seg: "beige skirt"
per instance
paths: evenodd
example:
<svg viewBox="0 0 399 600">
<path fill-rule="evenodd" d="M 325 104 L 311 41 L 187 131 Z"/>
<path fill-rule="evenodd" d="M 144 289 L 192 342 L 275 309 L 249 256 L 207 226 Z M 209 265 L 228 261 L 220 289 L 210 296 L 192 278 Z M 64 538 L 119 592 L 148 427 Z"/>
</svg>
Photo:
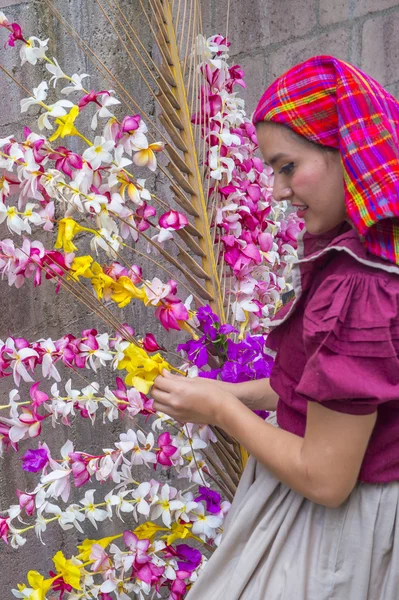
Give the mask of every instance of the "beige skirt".
<svg viewBox="0 0 399 600">
<path fill-rule="evenodd" d="M 358 482 L 350 496 L 339 508 L 331 509 L 311 502 L 281 483 L 261 464 L 250 456 L 225 524 L 222 542 L 210 559 L 203 572 L 188 594 L 185 600 L 399 600 L 399 481 L 383 484 L 369 484 Z M 276 425 L 274 414 L 267 420 Z"/>
</svg>

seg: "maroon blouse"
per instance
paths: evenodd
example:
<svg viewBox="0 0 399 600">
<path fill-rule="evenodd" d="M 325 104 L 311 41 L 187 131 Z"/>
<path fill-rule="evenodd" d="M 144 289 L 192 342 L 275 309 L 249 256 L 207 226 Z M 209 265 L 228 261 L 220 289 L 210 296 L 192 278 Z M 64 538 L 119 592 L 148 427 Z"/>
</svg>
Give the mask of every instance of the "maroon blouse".
<svg viewBox="0 0 399 600">
<path fill-rule="evenodd" d="M 277 353 L 270 380 L 271 385 L 280 398 L 277 407 L 277 421 L 281 428 L 303 437 L 305 432 L 307 403 L 311 401 L 319 402 L 330 409 L 349 414 L 368 414 L 377 411 L 377 420 L 360 471 L 359 480 L 367 482 L 387 482 L 399 479 L 399 267 L 368 254 L 355 230 L 345 223 L 327 233 L 316 236 L 306 233 L 300 241 L 298 250 L 299 260 L 292 272 L 296 298 L 279 310 L 273 319 L 273 328 L 267 339 L 267 346 Z"/>
</svg>

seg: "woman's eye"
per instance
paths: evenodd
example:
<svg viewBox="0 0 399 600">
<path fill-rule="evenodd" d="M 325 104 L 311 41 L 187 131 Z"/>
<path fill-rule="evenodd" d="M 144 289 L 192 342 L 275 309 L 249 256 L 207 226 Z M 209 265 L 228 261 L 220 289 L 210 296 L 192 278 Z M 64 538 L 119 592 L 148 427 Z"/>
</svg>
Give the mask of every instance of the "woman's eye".
<svg viewBox="0 0 399 600">
<path fill-rule="evenodd" d="M 285 165 L 280 169 L 279 174 L 284 174 L 286 175 L 291 174 L 294 168 L 294 163 L 292 162 L 286 165 Z"/>
</svg>

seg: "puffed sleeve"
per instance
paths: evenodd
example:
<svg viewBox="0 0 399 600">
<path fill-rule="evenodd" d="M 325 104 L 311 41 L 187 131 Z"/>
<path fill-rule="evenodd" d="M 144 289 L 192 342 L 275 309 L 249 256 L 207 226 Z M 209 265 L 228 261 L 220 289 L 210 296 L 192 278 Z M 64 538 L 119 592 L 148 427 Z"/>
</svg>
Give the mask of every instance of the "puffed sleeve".
<svg viewBox="0 0 399 600">
<path fill-rule="evenodd" d="M 399 276 L 379 271 L 375 274 L 366 270 L 358 273 L 331 275 L 324 280 L 308 301 L 304 311 L 304 341 L 306 357 L 306 365 L 296 390 L 297 394 L 307 400 L 319 402 L 330 409 L 351 414 L 369 414 L 375 411 L 379 404 L 399 399 Z"/>
</svg>

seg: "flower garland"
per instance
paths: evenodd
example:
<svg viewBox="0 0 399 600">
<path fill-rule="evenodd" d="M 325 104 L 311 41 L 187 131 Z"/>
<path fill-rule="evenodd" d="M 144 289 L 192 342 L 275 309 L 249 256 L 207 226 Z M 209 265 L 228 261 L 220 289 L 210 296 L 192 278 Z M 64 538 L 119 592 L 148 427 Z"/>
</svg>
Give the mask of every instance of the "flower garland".
<svg viewBox="0 0 399 600">
<path fill-rule="evenodd" d="M 234 90 L 237 85 L 245 87 L 243 72 L 238 65 L 227 65 L 229 42 L 221 36 L 197 39 L 197 53 L 202 56 L 201 111 L 191 117 L 193 125 L 200 127 L 206 150 L 201 159 L 209 182 L 208 204 L 212 207 L 212 233 L 228 282 L 226 300 L 231 323 L 223 323 L 207 304 L 193 309 L 194 296 L 177 277 L 146 279 L 141 266 L 127 262 L 121 252 L 144 244 L 147 255 L 156 257 L 190 224 L 185 214 L 170 207 L 146 187 L 146 180 L 134 175 L 135 166 L 157 171 L 157 154 L 163 150 L 163 142 L 149 140 L 147 126 L 139 114 L 117 118 L 114 113 L 120 103 L 112 90 L 86 90 L 87 73 L 67 75 L 55 58 L 47 57 L 49 40 L 26 36 L 18 23 L 10 23 L 0 11 L 0 28 L 8 32 L 8 47 L 19 45 L 21 64 L 45 63 L 51 79 L 41 82 L 21 103 L 22 114 L 38 106 L 37 132 L 25 128 L 22 142 L 11 136 L 0 140 L 0 218 L 13 238 L 0 239 L 0 272 L 10 285 L 19 288 L 30 278 L 37 287 L 47 280 L 55 283 L 56 294 L 63 288 L 107 322 L 114 334 L 85 329 L 78 338 L 71 334 L 34 341 L 11 336 L 0 342 L 0 377 L 12 377 L 16 387 L 10 392 L 8 404 L 0 406 L 0 451 L 18 450 L 21 443 L 39 438 L 22 456 L 22 469 L 36 475 L 36 485 L 30 490 L 16 490 L 17 503 L 0 512 L 0 538 L 15 549 L 23 545 L 32 530 L 41 539 L 51 524 L 83 533 L 89 521 L 93 527 L 113 517 L 129 516 L 129 527 L 115 536 L 84 540 L 75 555 L 67 559 L 61 551 L 56 553 L 48 576 L 30 570 L 25 583 L 12 590 L 14 597 L 35 600 L 57 597 L 61 600 L 88 598 L 128 600 L 133 593 L 142 600 L 167 589 L 171 600 L 181 600 L 206 563 L 206 556 L 220 541 L 230 503 L 210 486 L 218 484 L 225 498 L 232 496 L 210 451 L 217 438 L 211 427 L 174 422 L 168 415 L 154 412 L 149 389 L 162 368 L 235 383 L 269 376 L 273 361 L 265 349 L 264 337 L 282 292 L 290 289 L 289 272 L 296 255 L 296 237 L 303 224 L 293 215 L 285 216 L 287 206 L 272 199 L 273 175 L 257 156 L 255 129 L 245 115 L 244 104 Z M 45 442 L 46 424 L 69 427 L 75 418 L 89 419 L 94 426 L 99 413 L 104 420 L 129 419 L 127 430 L 95 456 L 74 447 L 69 439 L 57 453 Z M 134 301 L 148 306 L 165 330 L 187 331 L 192 338 L 177 345 L 178 368 L 164 358 L 171 351 L 162 347 L 152 332 L 138 338 L 130 324 L 120 324 L 108 307 L 112 303 L 121 308 Z M 149 477 L 148 481 L 136 481 L 134 474 L 138 464 L 154 470 L 169 469 L 189 486 L 183 491 Z M 112 489 L 104 496 L 93 486 L 76 503 L 68 504 L 71 489 L 95 483 L 111 482 Z M 123 373 L 102 391 L 98 382 L 87 380 L 83 373 L 97 373 L 100 368 Z M 92 139 L 82 133 L 79 117 L 91 110 Z M 34 237 L 40 228 L 46 240 L 56 232 L 53 249 Z M 66 145 L 71 137 L 80 141 L 85 149 L 73 152 Z M 80 253 L 81 241 L 89 239 L 91 254 Z M 63 79 L 62 99 L 50 99 Z M 42 391 L 43 380 L 53 381 L 49 393 Z M 85 380 L 84 387 L 72 383 L 72 376 Z M 30 382 L 29 396 L 18 388 Z M 60 386 L 66 368 L 71 377 Z M 135 418 L 144 416 L 147 430 Z M 105 264 L 93 257 L 105 256 Z"/>
</svg>

